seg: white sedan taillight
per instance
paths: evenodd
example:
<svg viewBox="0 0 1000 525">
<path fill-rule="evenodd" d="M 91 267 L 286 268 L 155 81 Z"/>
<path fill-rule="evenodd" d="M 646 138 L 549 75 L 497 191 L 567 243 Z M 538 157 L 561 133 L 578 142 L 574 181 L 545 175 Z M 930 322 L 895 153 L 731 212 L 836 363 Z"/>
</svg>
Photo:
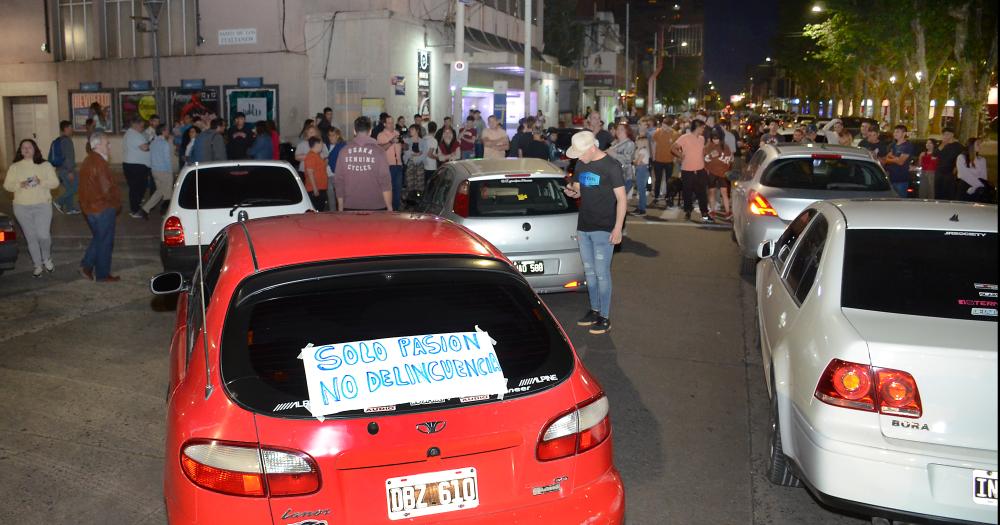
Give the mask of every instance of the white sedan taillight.
<svg viewBox="0 0 1000 525">
<path fill-rule="evenodd" d="M 536 450 L 536 456 L 541 461 L 548 461 L 572 456 L 589 450 L 600 444 L 610 435 L 611 427 L 609 416 L 609 402 L 605 395 L 596 398 L 580 404 L 574 410 L 557 418 L 546 426 Z"/>
<path fill-rule="evenodd" d="M 287 496 L 309 494 L 319 489 L 320 483 L 319 472 L 312 458 L 301 452 L 257 447 L 256 445 L 211 441 L 193 441 L 183 446 L 180 459 L 183 471 L 192 482 L 203 488 L 231 495 L 256 497 L 271 496 Z"/>
</svg>

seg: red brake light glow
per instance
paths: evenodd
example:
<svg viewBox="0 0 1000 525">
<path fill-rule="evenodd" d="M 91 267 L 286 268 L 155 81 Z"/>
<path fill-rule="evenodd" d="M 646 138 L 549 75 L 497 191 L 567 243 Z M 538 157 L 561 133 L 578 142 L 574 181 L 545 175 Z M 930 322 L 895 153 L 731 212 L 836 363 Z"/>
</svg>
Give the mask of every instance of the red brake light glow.
<svg viewBox="0 0 1000 525">
<path fill-rule="evenodd" d="M 548 461 L 572 456 L 592 449 L 604 442 L 610 434 L 609 405 L 607 398 L 602 394 L 595 398 L 580 404 L 571 411 L 556 418 L 545 427 L 536 449 L 536 455 L 539 461 Z"/>
<path fill-rule="evenodd" d="M 171 216 L 164 222 L 163 233 L 164 245 L 172 247 L 184 245 L 185 238 L 183 226 L 179 218 L 175 216 Z"/>
<path fill-rule="evenodd" d="M 523 174 L 504 174 L 505 178 L 528 178 L 532 175 L 530 174 L 525 173 Z"/>
<path fill-rule="evenodd" d="M 833 358 L 820 378 L 814 394 L 817 399 L 831 405 L 858 410 L 873 412 L 902 417 L 919 418 L 922 414 L 922 407 L 916 382 L 908 372 L 884 368 L 878 368 Z"/>
<path fill-rule="evenodd" d="M 189 480 L 200 487 L 217 492 L 238 496 L 255 497 L 271 496 L 276 497 L 309 494 L 318 490 L 320 486 L 319 472 L 312 458 L 301 452 L 257 447 L 253 444 L 231 443 L 207 440 L 198 440 L 186 444 L 182 449 L 180 460 L 182 469 Z"/>
<path fill-rule="evenodd" d="M 754 215 L 763 216 L 778 216 L 776 211 L 767 200 L 764 196 L 753 190 L 751 190 L 748 195 L 748 200 L 750 212 Z"/>
<path fill-rule="evenodd" d="M 838 154 L 826 154 L 814 153 L 811 157 L 814 159 L 837 160 L 842 159 L 842 156 Z"/>
</svg>

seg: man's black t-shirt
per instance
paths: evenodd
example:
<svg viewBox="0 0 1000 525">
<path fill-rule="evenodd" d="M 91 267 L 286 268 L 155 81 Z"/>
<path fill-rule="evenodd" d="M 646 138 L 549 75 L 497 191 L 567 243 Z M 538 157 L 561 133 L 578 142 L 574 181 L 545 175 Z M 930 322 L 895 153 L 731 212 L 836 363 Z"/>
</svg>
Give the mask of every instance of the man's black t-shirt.
<svg viewBox="0 0 1000 525">
<path fill-rule="evenodd" d="M 889 150 L 888 143 L 882 142 L 871 142 L 864 138 L 858 145 L 858 147 L 874 152 L 878 159 L 886 156 Z"/>
<path fill-rule="evenodd" d="M 578 161 L 572 180 L 579 183 L 581 196 L 577 230 L 582 231 L 604 231 L 611 232 L 615 225 L 616 217 L 617 198 L 614 194 L 614 188 L 624 187 L 624 175 L 620 163 L 608 155 L 589 163 Z"/>
<path fill-rule="evenodd" d="M 958 156 L 962 154 L 965 150 L 959 142 L 952 142 L 941 147 L 938 156 L 938 165 L 936 171 L 936 175 L 943 176 L 951 176 L 955 170 Z"/>
<path fill-rule="evenodd" d="M 545 160 L 549 160 L 549 148 L 547 143 L 532 138 L 521 145 L 522 154 L 524 158 L 535 158 Z"/>
<path fill-rule="evenodd" d="M 613 135 L 606 129 L 602 128 L 599 132 L 595 134 L 595 138 L 598 143 L 598 148 L 603 151 L 606 151 L 610 146 L 614 139 Z"/>
</svg>

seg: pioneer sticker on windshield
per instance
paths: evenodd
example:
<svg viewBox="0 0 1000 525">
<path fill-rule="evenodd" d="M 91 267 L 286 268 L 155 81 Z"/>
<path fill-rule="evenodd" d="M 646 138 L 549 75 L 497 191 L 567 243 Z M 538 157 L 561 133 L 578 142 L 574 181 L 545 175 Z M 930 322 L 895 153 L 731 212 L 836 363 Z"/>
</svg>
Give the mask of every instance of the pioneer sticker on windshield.
<svg viewBox="0 0 1000 525">
<path fill-rule="evenodd" d="M 975 288 L 978 290 L 988 290 L 997 291 L 999 287 L 995 284 L 981 283 L 974 283 Z"/>
<path fill-rule="evenodd" d="M 309 398 L 308 408 L 312 415 L 322 421 L 326 416 L 352 410 L 379 411 L 402 404 L 443 399 L 480 397 L 484 399 L 494 395 L 501 400 L 507 390 L 507 380 L 500 365 L 491 336 L 477 326 L 473 332 L 433 334 L 319 345 L 308 344 L 300 353 L 306 375 Z"/>
<path fill-rule="evenodd" d="M 998 309 L 994 308 L 971 308 L 971 314 L 975 316 L 981 316 L 998 317 Z"/>
</svg>

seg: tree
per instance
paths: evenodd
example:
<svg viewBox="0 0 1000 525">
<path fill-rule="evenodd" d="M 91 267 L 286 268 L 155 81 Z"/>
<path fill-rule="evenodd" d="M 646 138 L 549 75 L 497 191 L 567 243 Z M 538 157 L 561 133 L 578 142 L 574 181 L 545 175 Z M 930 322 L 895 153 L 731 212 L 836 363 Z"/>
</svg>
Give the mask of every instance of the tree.
<svg viewBox="0 0 1000 525">
<path fill-rule="evenodd" d="M 544 53 L 556 57 L 561 65 L 572 67 L 581 62 L 584 40 L 584 31 L 582 21 L 576 17 L 576 2 L 572 0 L 545 0 L 544 5 Z"/>
<path fill-rule="evenodd" d="M 952 9 L 950 15 L 955 21 L 954 42 L 954 55 L 959 76 L 959 84 L 957 96 L 957 106 L 961 110 L 959 124 L 959 139 L 963 142 L 978 134 L 980 118 L 990 85 L 990 78 L 997 66 L 997 4 L 995 0 L 974 0 Z"/>
</svg>

